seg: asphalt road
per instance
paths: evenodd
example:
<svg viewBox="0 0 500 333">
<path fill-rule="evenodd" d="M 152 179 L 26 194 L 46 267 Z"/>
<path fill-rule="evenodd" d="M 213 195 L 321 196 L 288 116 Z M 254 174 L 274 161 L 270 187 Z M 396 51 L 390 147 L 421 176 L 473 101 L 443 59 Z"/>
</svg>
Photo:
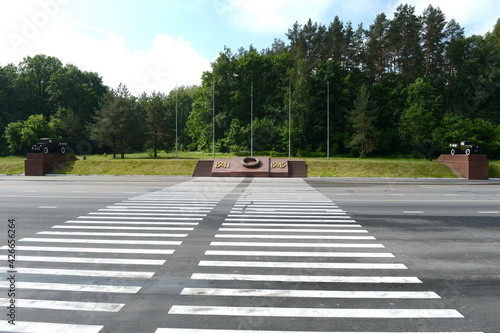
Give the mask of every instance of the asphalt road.
<svg viewBox="0 0 500 333">
<path fill-rule="evenodd" d="M 500 307 L 500 181 L 357 179 L 219 179 L 180 177 L 90 177 L 62 176 L 34 177 L 0 176 L 0 257 L 4 263 L 0 284 L 0 300 L 3 310 L 0 332 L 184 332 L 188 329 L 198 330 L 357 332 L 498 332 Z M 15 231 L 16 260 L 8 262 L 7 241 Z M 8 324 L 9 314 L 15 314 L 15 326 Z M 6 307 L 15 301 L 15 312 Z M 14 227 L 7 222 L 15 218 Z"/>
</svg>

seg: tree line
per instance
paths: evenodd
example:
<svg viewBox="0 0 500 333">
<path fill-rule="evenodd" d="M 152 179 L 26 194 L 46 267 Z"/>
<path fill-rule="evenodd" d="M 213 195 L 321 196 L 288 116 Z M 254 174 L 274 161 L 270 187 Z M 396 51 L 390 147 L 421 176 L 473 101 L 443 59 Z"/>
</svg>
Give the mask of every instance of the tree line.
<svg viewBox="0 0 500 333">
<path fill-rule="evenodd" d="M 213 63 L 211 70 L 203 73 L 201 86 L 179 87 L 166 94 L 160 92 L 133 97 L 124 84 L 114 89 L 105 86 L 97 73 L 85 72 L 72 65 L 63 65 L 57 58 L 40 55 L 26 58 L 19 66 L 9 65 L 0 68 L 0 130 L 4 131 L 0 149 L 2 155 L 25 153 L 38 137 L 49 136 L 65 138 L 79 154 L 107 149 L 123 156 L 126 152 L 149 150 L 154 157 L 158 150 L 173 150 L 176 144 L 183 150 L 211 151 L 214 137 L 217 152 L 246 153 L 250 148 L 268 154 L 287 154 L 290 145 L 294 156 L 325 156 L 328 150 L 333 155 L 369 156 L 407 155 L 432 156 L 447 152 L 447 143 L 461 140 L 474 140 L 490 157 L 500 158 L 500 21 L 484 36 L 465 36 L 463 28 L 453 19 L 448 21 L 440 9 L 429 5 L 420 16 L 411 5 L 400 5 L 390 20 L 383 12 L 366 28 L 362 25 L 355 27 L 336 16 L 328 26 L 310 21 L 303 24 L 295 23 L 286 33 L 287 41 L 276 39 L 270 47 L 260 51 L 251 46 L 234 52 L 226 47 Z"/>
</svg>

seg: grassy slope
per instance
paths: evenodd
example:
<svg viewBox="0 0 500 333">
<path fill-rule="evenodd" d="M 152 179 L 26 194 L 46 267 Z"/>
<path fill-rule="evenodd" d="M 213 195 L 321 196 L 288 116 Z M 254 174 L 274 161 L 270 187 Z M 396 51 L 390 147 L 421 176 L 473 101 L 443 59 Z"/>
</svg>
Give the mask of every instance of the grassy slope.
<svg viewBox="0 0 500 333">
<path fill-rule="evenodd" d="M 391 177 L 414 178 L 455 178 L 455 176 L 447 167 L 440 163 L 419 160 L 403 159 L 357 159 L 333 158 L 329 160 L 321 159 L 305 159 L 308 166 L 308 176 L 313 177 Z M 211 158 L 210 154 L 190 153 L 179 155 L 179 159 L 172 158 L 175 156 L 162 154 L 160 159 L 149 159 L 146 154 L 127 155 L 125 159 L 114 159 L 110 156 L 91 156 L 84 160 L 80 157 L 78 161 L 70 163 L 58 173 L 89 175 L 95 174 L 118 175 L 192 175 L 198 158 Z M 24 172 L 24 158 L 18 157 L 0 158 L 0 174 L 20 174 Z M 500 161 L 490 163 L 490 177 L 495 178 L 500 178 Z M 218 157 L 231 157 L 218 155 Z"/>
</svg>

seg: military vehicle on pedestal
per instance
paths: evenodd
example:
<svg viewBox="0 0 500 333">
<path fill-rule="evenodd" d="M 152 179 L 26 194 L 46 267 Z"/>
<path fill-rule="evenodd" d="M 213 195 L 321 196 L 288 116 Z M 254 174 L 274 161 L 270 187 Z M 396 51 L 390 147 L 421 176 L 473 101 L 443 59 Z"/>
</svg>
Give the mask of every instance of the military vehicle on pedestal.
<svg viewBox="0 0 500 333">
<path fill-rule="evenodd" d="M 31 149 L 32 153 L 66 153 L 67 149 L 67 143 L 65 142 L 56 141 L 50 138 L 41 138 L 37 144 L 33 145 Z"/>
<path fill-rule="evenodd" d="M 451 155 L 460 154 L 470 155 L 471 154 L 480 154 L 480 148 L 471 141 L 462 141 L 458 143 L 451 143 L 449 144 L 450 152 Z"/>
</svg>

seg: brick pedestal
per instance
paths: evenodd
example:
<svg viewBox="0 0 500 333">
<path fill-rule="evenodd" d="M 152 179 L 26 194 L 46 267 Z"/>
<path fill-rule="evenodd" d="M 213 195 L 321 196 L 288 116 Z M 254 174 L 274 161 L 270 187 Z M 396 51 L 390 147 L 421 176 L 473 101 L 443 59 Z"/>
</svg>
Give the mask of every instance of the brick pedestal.
<svg viewBox="0 0 500 333">
<path fill-rule="evenodd" d="M 446 164 L 452 171 L 457 174 L 468 179 L 478 179 L 480 180 L 489 179 L 489 166 L 487 158 L 487 155 L 457 155 L 443 154 L 435 161 Z"/>
<path fill-rule="evenodd" d="M 37 153 L 29 153 L 26 155 L 25 166 L 25 176 L 43 176 L 50 173 L 54 173 L 58 169 L 67 162 L 77 160 L 76 156 L 72 154 L 48 153 L 49 154 Z"/>
</svg>

